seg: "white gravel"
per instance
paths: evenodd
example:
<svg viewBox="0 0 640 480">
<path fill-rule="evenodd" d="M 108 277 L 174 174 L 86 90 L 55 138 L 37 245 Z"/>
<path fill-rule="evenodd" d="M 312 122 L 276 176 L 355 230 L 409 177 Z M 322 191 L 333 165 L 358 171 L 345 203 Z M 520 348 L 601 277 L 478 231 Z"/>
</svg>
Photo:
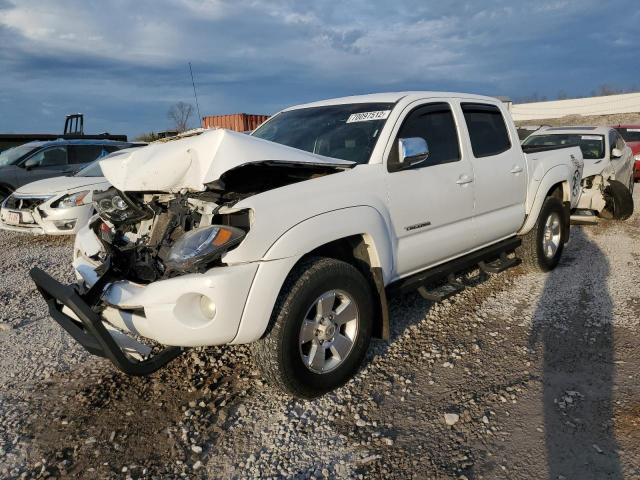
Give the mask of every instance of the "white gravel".
<svg viewBox="0 0 640 480">
<path fill-rule="evenodd" d="M 27 274 L 32 265 L 44 268 L 60 279 L 72 280 L 70 261 L 72 243 L 69 239 L 37 238 L 0 232 L 0 256 L 3 265 L 0 291 L 0 477 L 73 476 L 87 478 L 163 477 L 242 478 L 268 477 L 321 478 L 532 478 L 559 471 L 549 450 L 550 408 L 544 399 L 551 368 L 548 336 L 562 338 L 579 335 L 589 347 L 608 325 L 635 345 L 640 309 L 637 293 L 640 261 L 640 214 L 625 222 L 574 229 L 560 267 L 550 274 L 524 274 L 517 270 L 501 274 L 441 304 L 432 304 L 415 295 L 392 300 L 392 343 L 375 341 L 365 367 L 348 385 L 315 401 L 294 401 L 265 386 L 244 346 L 196 349 L 161 372 L 146 378 L 129 378 L 117 372 L 106 361 L 87 355 L 51 321 Z M 581 478 L 597 478 L 598 468 L 620 462 L 620 471 L 631 476 L 640 449 L 618 429 L 619 458 L 612 454 L 608 430 L 594 427 L 581 462 L 593 469 Z M 554 411 L 583 417 L 583 427 L 615 421 L 599 410 L 597 421 L 591 422 L 586 407 L 595 405 L 594 394 L 581 382 L 575 387 L 564 384 Z M 621 375 L 594 383 L 622 409 L 638 394 L 633 380 Z M 609 356 L 627 364 L 619 372 L 638 370 L 640 360 L 630 348 L 609 344 Z M 579 317 L 587 328 L 577 331 L 575 321 Z"/>
</svg>

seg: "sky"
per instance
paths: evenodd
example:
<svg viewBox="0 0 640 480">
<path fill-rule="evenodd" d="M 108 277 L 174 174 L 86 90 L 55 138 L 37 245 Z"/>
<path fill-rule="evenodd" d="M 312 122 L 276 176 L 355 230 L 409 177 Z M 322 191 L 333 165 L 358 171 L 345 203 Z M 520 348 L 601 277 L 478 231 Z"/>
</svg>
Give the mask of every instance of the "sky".
<svg viewBox="0 0 640 480">
<path fill-rule="evenodd" d="M 171 105 L 182 100 L 195 105 L 188 63 L 192 62 L 201 115 L 245 113 L 271 114 L 289 105 L 327 98 L 384 91 L 439 90 L 508 96 L 515 99 L 535 95 L 556 98 L 561 91 L 571 96 L 587 95 L 602 84 L 626 89 L 640 86 L 640 2 L 636 0 L 474 0 L 346 0 L 336 1 L 314 0 L 0 0 L 0 132 L 61 132 L 66 113 L 84 112 L 86 132 L 126 133 L 132 137 L 145 132 L 172 128 L 166 113 Z"/>
</svg>

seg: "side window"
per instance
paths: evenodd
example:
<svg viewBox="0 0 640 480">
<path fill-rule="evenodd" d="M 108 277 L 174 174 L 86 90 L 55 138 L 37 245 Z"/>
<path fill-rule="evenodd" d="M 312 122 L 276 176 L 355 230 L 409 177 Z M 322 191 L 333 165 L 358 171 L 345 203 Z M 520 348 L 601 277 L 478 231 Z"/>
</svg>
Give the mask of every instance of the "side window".
<svg viewBox="0 0 640 480">
<path fill-rule="evenodd" d="M 623 150 L 626 146 L 626 144 L 624 140 L 618 132 L 616 130 L 616 145 L 618 149 Z"/>
<path fill-rule="evenodd" d="M 46 167 L 67 165 L 67 152 L 66 147 L 61 146 L 57 147 L 52 147 L 40 151 L 28 159 L 29 163 L 32 167 Z"/>
<path fill-rule="evenodd" d="M 469 133 L 473 152 L 475 157 L 478 158 L 497 155 L 511 149 L 511 144 L 507 128 L 503 117 L 499 108 L 493 105 L 469 103 L 462 103 L 462 108 Z"/>
<path fill-rule="evenodd" d="M 389 170 L 393 172 L 393 165 L 397 165 L 399 161 L 398 140 L 402 138 L 420 137 L 425 139 L 428 144 L 430 155 L 424 166 L 429 166 L 459 161 L 461 159 L 457 129 L 449 103 L 433 103 L 418 107 L 407 115 L 399 131 L 394 145 L 388 159 Z"/>
<path fill-rule="evenodd" d="M 99 145 L 75 145 L 70 147 L 71 150 L 70 155 L 70 163 L 75 164 L 84 164 L 89 163 L 110 153 L 105 146 Z"/>
</svg>

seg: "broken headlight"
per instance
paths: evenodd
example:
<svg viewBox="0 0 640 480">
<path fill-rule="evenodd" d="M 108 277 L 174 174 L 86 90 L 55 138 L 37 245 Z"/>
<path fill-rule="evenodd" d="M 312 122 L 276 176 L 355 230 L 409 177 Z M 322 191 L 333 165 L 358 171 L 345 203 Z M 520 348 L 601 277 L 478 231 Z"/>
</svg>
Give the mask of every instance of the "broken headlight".
<svg viewBox="0 0 640 480">
<path fill-rule="evenodd" d="M 181 238 L 177 240 L 171 248 L 165 263 L 167 269 L 175 271 L 183 271 L 192 270 L 205 265 L 220 257 L 224 252 L 237 245 L 241 242 L 245 235 L 244 231 L 235 227 L 215 225 L 198 228 L 184 234 Z"/>
<path fill-rule="evenodd" d="M 153 212 L 145 206 L 138 206 L 130 197 L 114 188 L 101 192 L 94 192 L 93 197 L 94 206 L 99 215 L 103 218 L 113 223 L 132 222 L 136 222 L 153 217 Z"/>
</svg>

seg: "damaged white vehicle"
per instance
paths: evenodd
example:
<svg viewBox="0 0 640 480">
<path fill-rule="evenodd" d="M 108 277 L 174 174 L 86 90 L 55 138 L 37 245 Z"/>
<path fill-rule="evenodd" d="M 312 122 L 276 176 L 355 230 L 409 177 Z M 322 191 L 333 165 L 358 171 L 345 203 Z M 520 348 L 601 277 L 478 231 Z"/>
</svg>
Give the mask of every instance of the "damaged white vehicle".
<svg viewBox="0 0 640 480">
<path fill-rule="evenodd" d="M 598 217 L 623 220 L 627 219 L 632 215 L 634 206 L 632 196 L 635 182 L 634 167 L 635 160 L 631 149 L 622 138 L 616 129 L 608 127 L 555 127 L 533 132 L 523 143 L 523 148 L 534 148 L 538 146 L 550 147 L 554 146 L 563 147 L 576 145 L 581 148 L 584 160 L 584 167 L 581 198 L 570 219 L 575 223 L 596 223 Z"/>
<path fill-rule="evenodd" d="M 465 94 L 410 92 L 379 94 L 330 100 L 295 107 L 279 112 L 249 136 L 225 130 L 216 130 L 162 144 L 155 144 L 100 162 L 105 175 L 114 187 L 93 196 L 97 214 L 76 238 L 74 265 L 79 282 L 67 287 L 37 268 L 30 272 L 56 321 L 90 352 L 107 358 L 128 374 L 143 375 L 153 372 L 192 346 L 252 343 L 257 363 L 270 383 L 295 396 L 312 398 L 345 383 L 360 366 L 372 336 L 389 338 L 388 295 L 417 289 L 425 298 L 439 301 L 466 288 L 462 279 L 471 272 L 497 273 L 521 262 L 545 272 L 557 266 L 569 233 L 569 213 L 578 203 L 583 163 L 580 148 L 535 147 L 525 155 L 519 144 L 516 127 L 498 99 Z"/>
</svg>

